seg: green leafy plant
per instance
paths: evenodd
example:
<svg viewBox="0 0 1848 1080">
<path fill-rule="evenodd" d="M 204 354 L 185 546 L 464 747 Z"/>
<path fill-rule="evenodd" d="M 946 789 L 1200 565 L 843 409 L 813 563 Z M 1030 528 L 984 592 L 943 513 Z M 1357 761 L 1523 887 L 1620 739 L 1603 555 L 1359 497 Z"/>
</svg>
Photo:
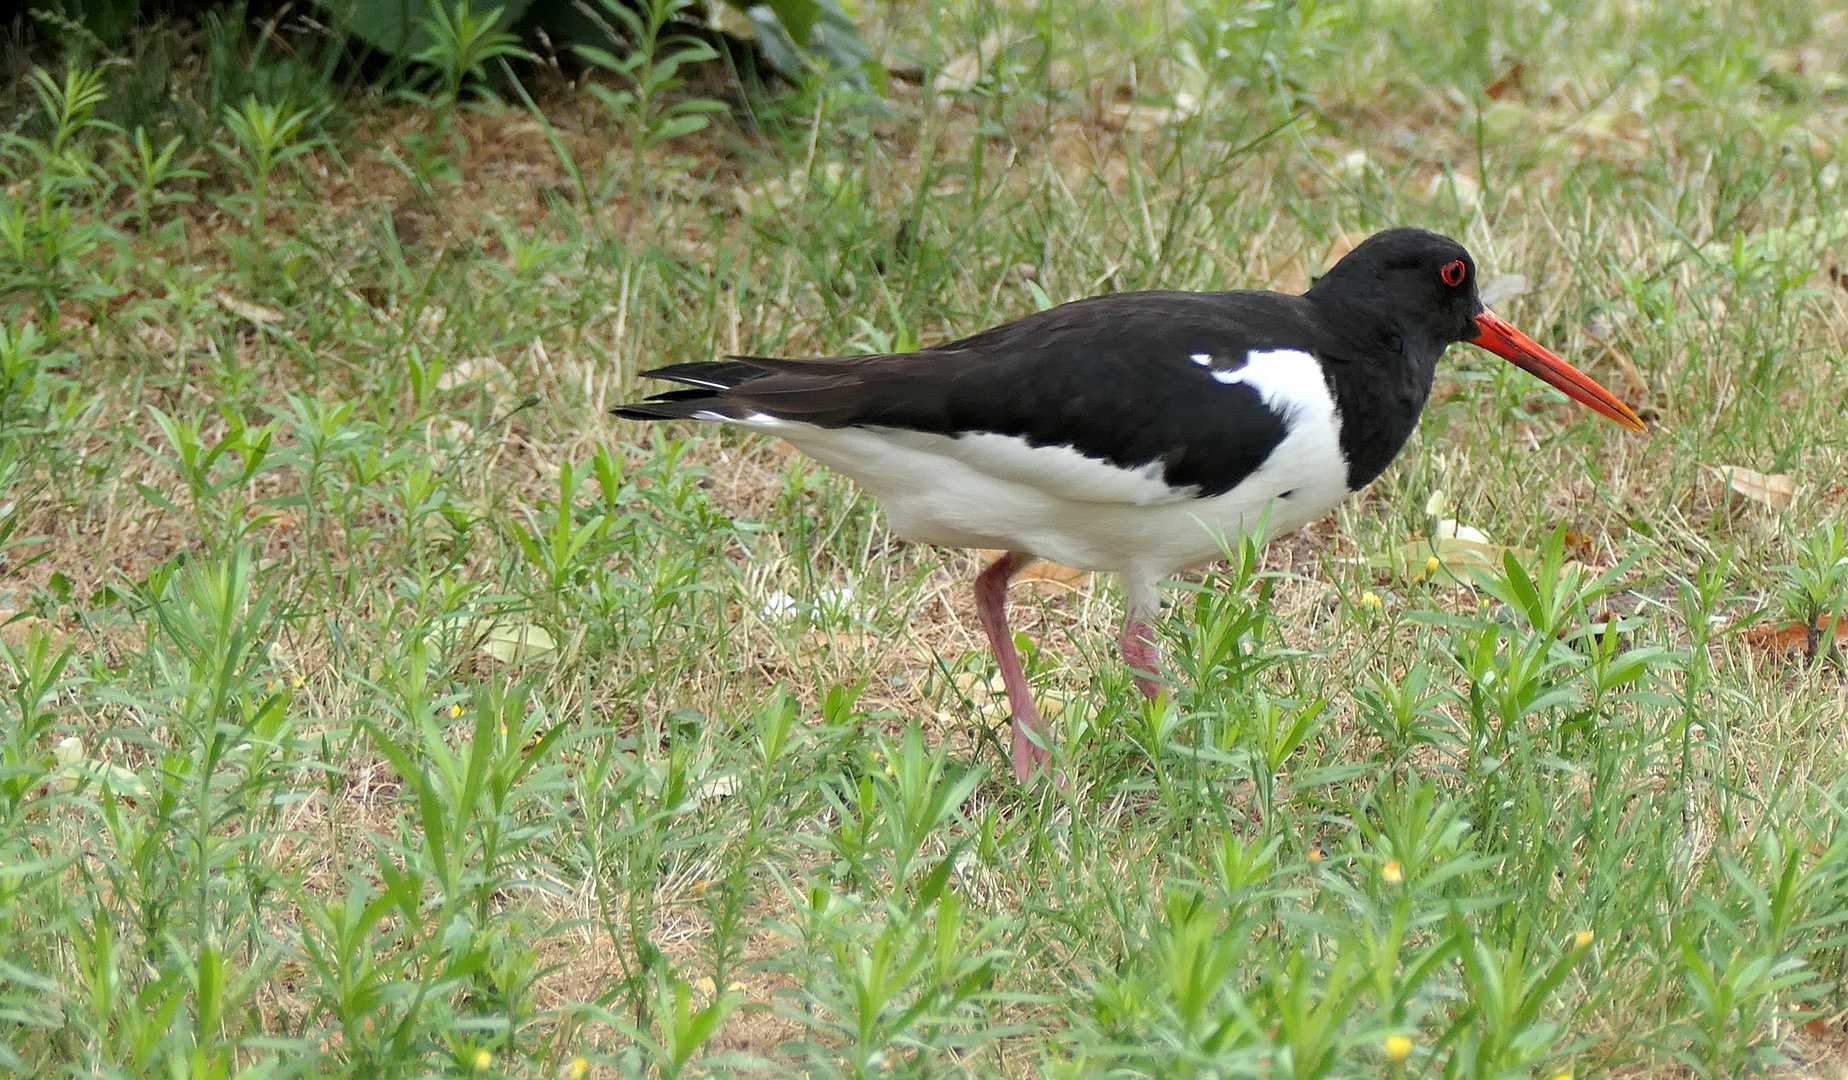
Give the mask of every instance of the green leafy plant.
<svg viewBox="0 0 1848 1080">
<path fill-rule="evenodd" d="M 93 144 L 111 126 L 94 115 L 106 96 L 102 68 L 71 65 L 60 80 L 42 68 L 34 68 L 28 78 L 48 132 L 40 139 L 10 131 L 0 134 L 0 176 L 9 181 L 0 195 L 0 298 L 17 291 L 29 293 L 38 304 L 39 326 L 52 333 L 59 324 L 59 303 L 69 300 L 92 304 L 115 294 L 115 287 L 97 277 L 90 256 L 110 238 L 113 230 L 101 214 L 80 212 L 84 206 L 99 206 L 112 189 L 106 169 L 97 161 Z"/>
<path fill-rule="evenodd" d="M 973 924 L 951 881 L 958 854 L 923 851 L 927 838 L 953 822 L 981 776 L 957 771 L 941 748 L 927 749 L 915 723 L 896 746 L 882 740 L 870 758 L 886 767 L 834 780 L 827 795 L 841 825 L 825 842 L 837 856 L 837 880 L 860 886 L 845 892 L 816 881 L 806 890 L 793 927 L 815 954 L 789 965 L 804 986 L 802 1020 L 812 1034 L 802 1053 L 823 1071 L 855 1077 L 877 1074 L 894 1054 L 955 1045 L 963 1032 L 982 1025 L 1000 955 L 996 942 L 1010 923 L 1004 918 Z M 853 699 L 851 692 L 832 702 L 836 708 Z"/>
<path fill-rule="evenodd" d="M 703 1003 L 696 1002 L 688 980 L 663 970 L 657 974 L 652 1013 L 656 1019 L 652 1030 L 644 1029 L 623 1018 L 596 1009 L 587 1014 L 597 1016 L 624 1033 L 633 1044 L 628 1054 L 608 1055 L 623 1076 L 659 1076 L 667 1080 L 680 1080 L 705 1045 L 717 1035 L 721 1024 L 742 1004 L 741 995 L 727 991 Z"/>
<path fill-rule="evenodd" d="M 624 0 L 599 0 L 601 11 L 621 28 L 610 32 L 632 43 L 629 52 L 620 56 L 599 46 L 579 44 L 574 49 L 580 56 L 629 84 L 615 89 L 594 82 L 587 86 L 591 94 L 630 127 L 632 166 L 639 175 L 645 150 L 658 143 L 703 129 L 709 122 L 712 114 L 725 111 L 724 103 L 703 96 L 673 100 L 667 96 L 686 83 L 679 70 L 686 65 L 717 59 L 718 53 L 709 45 L 673 28 L 680 17 L 694 5 L 694 0 L 640 0 L 632 5 Z"/>
<path fill-rule="evenodd" d="M 517 529 L 516 538 L 528 559 L 544 576 L 549 590 L 557 597 L 596 560 L 604 554 L 602 542 L 611 524 L 611 517 L 601 513 L 579 514 L 574 503 L 586 477 L 584 472 L 567 463 L 560 467 L 557 499 L 550 507 L 551 523 L 547 525 L 529 519 L 529 525 Z"/>
<path fill-rule="evenodd" d="M 144 129 L 137 127 L 134 132 L 132 146 L 126 139 L 118 144 L 115 171 L 122 184 L 131 191 L 140 230 L 144 235 L 153 233 L 154 212 L 160 207 L 194 201 L 194 196 L 188 192 L 171 190 L 173 181 L 204 178 L 204 173 L 186 166 L 179 156 L 184 136 L 174 135 L 156 151 Z"/>
<path fill-rule="evenodd" d="M 67 361 L 68 354 L 52 349 L 50 340 L 34 322 L 27 322 L 14 328 L 0 323 L 0 440 L 7 440 L 30 428 L 28 421 L 43 409 L 48 397 L 45 367 Z"/>
<path fill-rule="evenodd" d="M 261 257 L 265 249 L 270 179 L 278 166 L 310 152 L 325 143 L 324 137 L 311 130 L 315 114 L 310 108 L 295 108 L 291 102 L 263 103 L 252 95 L 236 108 L 227 108 L 221 120 L 231 135 L 232 143 L 214 142 L 215 149 L 242 169 L 250 191 L 233 196 L 230 201 L 241 210 L 254 256 Z"/>
<path fill-rule="evenodd" d="M 157 409 L 149 410 L 168 447 L 165 451 L 150 448 L 150 455 L 178 473 L 190 494 L 190 512 L 201 537 L 214 547 L 227 549 L 241 542 L 246 531 L 262 522 L 247 518 L 247 488 L 258 474 L 279 464 L 270 458 L 277 421 L 253 429 L 237 414 L 228 410 L 221 416 L 226 428 L 220 437 L 210 440 L 201 419 L 171 416 Z M 156 488 L 141 483 L 137 489 L 154 505 L 169 512 L 184 513 Z"/>
<path fill-rule="evenodd" d="M 428 15 L 418 22 L 430 42 L 412 58 L 433 68 L 437 74 L 436 92 L 425 99 L 425 103 L 442 114 L 460 101 L 465 85 L 471 85 L 476 93 L 492 100 L 492 95 L 483 84 L 487 63 L 498 58 L 526 56 L 516 36 L 499 29 L 504 8 L 497 7 L 479 15 L 475 14 L 466 0 L 459 0 L 452 8 L 439 0 L 430 3 Z"/>
</svg>

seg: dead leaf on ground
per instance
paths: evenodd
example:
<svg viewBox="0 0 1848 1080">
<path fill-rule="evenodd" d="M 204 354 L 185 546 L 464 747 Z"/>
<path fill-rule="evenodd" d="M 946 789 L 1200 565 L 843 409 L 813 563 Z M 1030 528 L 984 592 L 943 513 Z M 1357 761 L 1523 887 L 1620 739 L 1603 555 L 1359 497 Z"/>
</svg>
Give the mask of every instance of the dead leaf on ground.
<svg viewBox="0 0 1848 1080">
<path fill-rule="evenodd" d="M 57 325 L 60 333 L 76 333 L 94 326 L 95 317 L 89 307 L 80 302 L 67 300 L 60 303 L 58 310 Z"/>
<path fill-rule="evenodd" d="M 953 724 L 962 718 L 960 705 L 965 701 L 974 706 L 975 717 L 990 727 L 999 727 L 1010 722 L 1012 713 L 1002 676 L 997 671 L 985 677 L 972 671 L 962 671 L 953 676 L 952 682 L 955 692 L 938 711 L 939 720 L 947 724 Z M 1043 718 L 1049 723 L 1057 722 L 1073 704 L 1072 698 L 1063 692 L 1049 689 L 1035 695 L 1035 702 Z"/>
<path fill-rule="evenodd" d="M 145 322 L 136 323 L 134 332 L 142 345 L 152 352 L 164 354 L 172 353 L 178 349 L 178 344 L 172 333 L 163 327 Z"/>
<path fill-rule="evenodd" d="M 830 654 L 863 656 L 880 649 L 882 640 L 879 636 L 864 630 L 830 630 L 814 629 L 803 635 L 799 652 L 805 656 Z"/>
<path fill-rule="evenodd" d="M 1793 502 L 1795 487 L 1793 478 L 1787 474 L 1764 474 L 1744 467 L 1707 465 L 1702 467 L 1723 481 L 1732 493 L 1773 509 L 1785 509 Z"/>
<path fill-rule="evenodd" d="M 1520 61 L 1514 61 L 1499 75 L 1483 88 L 1483 94 L 1492 100 L 1500 100 L 1512 92 L 1518 92 L 1523 89 L 1522 80 L 1525 73 L 1525 64 Z"/>
<path fill-rule="evenodd" d="M 1417 583 L 1429 579 L 1460 586 L 1473 585 L 1468 575 L 1471 570 L 1482 569 L 1494 572 L 1501 570 L 1503 553 L 1512 552 L 1524 565 L 1538 562 L 1534 552 L 1453 536 L 1434 539 L 1421 537 L 1396 546 L 1386 553 L 1369 559 L 1370 565 L 1388 570 L 1407 583 Z"/>
<path fill-rule="evenodd" d="M 54 759 L 59 767 L 58 786 L 60 790 L 71 790 L 86 780 L 110 790 L 119 797 L 144 798 L 147 793 L 146 785 L 138 774 L 121 766 L 88 757 L 82 740 L 74 735 L 60 741 L 53 749 Z"/>
<path fill-rule="evenodd" d="M 535 625 L 503 622 L 496 622 L 488 627 L 479 648 L 481 653 L 504 664 L 518 665 L 544 656 L 556 650 L 557 642 L 549 632 Z"/>
<path fill-rule="evenodd" d="M 1048 560 L 1039 560 L 1029 564 L 1017 573 L 1011 581 L 1028 583 L 1043 595 L 1054 596 L 1079 591 L 1088 572 Z M 1004 552 L 993 549 L 984 549 L 979 552 L 986 563 L 1002 557 Z"/>
<path fill-rule="evenodd" d="M 277 309 L 261 304 L 239 298 L 224 290 L 217 290 L 212 293 L 213 298 L 223 307 L 236 316 L 254 324 L 273 325 L 282 321 L 285 314 Z"/>
<path fill-rule="evenodd" d="M 966 92 L 976 87 L 984 70 L 992 65 L 1002 51 L 1020 39 L 1021 35 L 1010 28 L 989 32 L 972 52 L 959 55 L 946 62 L 932 83 L 934 91 L 938 93 Z"/>
<path fill-rule="evenodd" d="M 711 977 L 702 975 L 695 978 L 688 983 L 689 990 L 699 1003 L 709 1002 L 717 995 L 714 981 Z M 742 982 L 732 981 L 727 984 L 726 993 L 745 997 L 749 993 L 748 989 Z"/>
<path fill-rule="evenodd" d="M 1808 653 L 1810 645 L 1810 631 L 1799 621 L 1761 622 L 1741 631 L 1740 638 L 1749 646 L 1772 654 Z M 1814 626 L 1818 646 L 1832 638 L 1837 649 L 1848 649 L 1848 613 L 1818 616 Z"/>
<path fill-rule="evenodd" d="M 1406 583 L 1414 584 L 1429 580 L 1452 586 L 1474 587 L 1473 571 L 1482 570 L 1495 574 L 1503 573 L 1505 556 L 1511 556 L 1531 574 L 1541 565 L 1541 554 L 1531 549 L 1496 544 L 1473 538 L 1483 535 L 1477 530 L 1447 521 L 1441 522 L 1437 538 L 1418 537 L 1367 560 L 1368 566 L 1387 570 Z M 1575 559 L 1566 559 L 1561 571 L 1590 575 L 1591 567 Z"/>
<path fill-rule="evenodd" d="M 1192 115 L 1191 111 L 1180 106 L 1112 103 L 1097 117 L 1101 125 L 1114 130 L 1125 130 L 1138 133 L 1150 133 L 1166 126 L 1178 123 Z"/>
<path fill-rule="evenodd" d="M 1011 712 L 1005 694 L 1005 687 L 999 672 L 985 678 L 974 672 L 965 671 L 956 674 L 952 681 L 958 696 L 972 704 L 978 716 L 992 726 L 997 726 L 1008 721 Z M 940 718 L 946 722 L 953 722 L 952 708 L 940 710 Z"/>
<path fill-rule="evenodd" d="M 695 797 L 701 802 L 713 801 L 729 797 L 742 788 L 742 781 L 736 774 L 726 773 L 702 783 L 695 791 Z"/>
</svg>

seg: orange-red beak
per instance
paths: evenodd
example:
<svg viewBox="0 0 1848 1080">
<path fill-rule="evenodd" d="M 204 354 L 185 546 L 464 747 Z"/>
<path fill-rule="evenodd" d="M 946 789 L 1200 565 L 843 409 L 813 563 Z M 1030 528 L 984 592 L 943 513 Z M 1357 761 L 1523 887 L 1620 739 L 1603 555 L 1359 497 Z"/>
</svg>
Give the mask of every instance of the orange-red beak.
<svg viewBox="0 0 1848 1080">
<path fill-rule="evenodd" d="M 1644 431 L 1647 426 L 1636 413 L 1607 389 L 1499 317 L 1485 309 L 1475 318 L 1479 334 L 1468 341 L 1494 353 L 1560 390 L 1571 398 L 1633 430 Z"/>
</svg>

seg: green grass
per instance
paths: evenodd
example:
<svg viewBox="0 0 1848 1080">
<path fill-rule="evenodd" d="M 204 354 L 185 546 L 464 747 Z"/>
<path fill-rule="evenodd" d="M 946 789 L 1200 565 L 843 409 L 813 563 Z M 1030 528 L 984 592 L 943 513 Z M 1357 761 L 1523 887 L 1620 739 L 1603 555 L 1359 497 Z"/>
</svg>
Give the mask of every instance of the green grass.
<svg viewBox="0 0 1848 1080">
<path fill-rule="evenodd" d="M 1848 295 L 1843 289 L 1848 27 L 1826 4 L 1660 6 L 1562 0 L 1549 6 L 1423 3 L 965 6 L 869 13 L 869 40 L 926 75 L 879 98 L 824 85 L 652 146 L 633 118 L 563 84 L 534 91 L 542 117 L 453 92 L 441 113 L 328 91 L 326 50 L 213 28 L 137 40 L 132 63 L 12 87 L 0 164 L 0 1063 L 20 1075 L 138 1077 L 706 1075 L 1305 1076 L 1824 1075 L 1842 1044 L 1848 908 L 1843 656 L 1812 630 L 1796 654 L 1764 648 L 1765 631 L 1847 607 Z M 1421 224 L 1464 239 L 1489 275 L 1524 274 L 1532 287 L 1497 308 L 1653 415 L 1648 435 L 1627 435 L 1480 352 L 1453 351 L 1418 437 L 1373 489 L 1326 521 L 1181 583 L 1162 626 L 1175 696 L 1145 705 L 1114 654 L 1120 598 L 1103 579 L 1014 590 L 1031 676 L 1057 713 L 1058 786 L 1015 786 L 968 592 L 974 554 L 903 546 L 852 484 L 755 436 L 613 421 L 645 366 L 730 352 L 835 354 L 929 343 L 1099 290 L 1303 286 L 1345 242 L 1390 224 Z M 1446 515 L 1522 552 L 1462 586 L 1383 565 Z M 1727 495 L 1717 465 L 1793 476 L 1786 508 Z M 1601 342 L 1634 360 L 1636 389 Z"/>
</svg>

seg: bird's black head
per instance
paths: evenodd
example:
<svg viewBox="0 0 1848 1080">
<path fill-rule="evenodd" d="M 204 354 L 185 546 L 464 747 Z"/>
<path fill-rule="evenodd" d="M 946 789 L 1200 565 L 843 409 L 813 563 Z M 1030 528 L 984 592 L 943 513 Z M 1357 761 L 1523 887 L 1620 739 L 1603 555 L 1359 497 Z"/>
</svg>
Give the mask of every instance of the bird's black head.
<svg viewBox="0 0 1848 1080">
<path fill-rule="evenodd" d="M 1377 233 L 1356 246 L 1315 283 L 1306 295 L 1326 312 L 1336 325 L 1346 325 L 1360 335 L 1377 336 L 1383 331 L 1396 338 L 1405 358 L 1432 363 L 1448 344 L 1475 339 L 1480 332 L 1475 319 L 1484 310 L 1478 295 L 1476 266 L 1468 251 L 1454 240 L 1418 228 L 1396 228 Z"/>
<path fill-rule="evenodd" d="M 1483 306 L 1478 293 L 1475 263 L 1465 248 L 1446 237 L 1417 228 L 1396 228 L 1370 236 L 1335 264 L 1305 295 L 1322 313 L 1330 332 L 1354 347 L 1349 355 L 1372 359 L 1372 381 L 1409 404 L 1412 420 L 1423 406 L 1432 384 L 1436 360 L 1449 344 L 1466 341 L 1485 348 L 1561 390 L 1568 396 L 1635 431 L 1647 430 L 1641 418 L 1615 395 Z M 1394 426 L 1391 437 L 1404 441 Z"/>
</svg>

